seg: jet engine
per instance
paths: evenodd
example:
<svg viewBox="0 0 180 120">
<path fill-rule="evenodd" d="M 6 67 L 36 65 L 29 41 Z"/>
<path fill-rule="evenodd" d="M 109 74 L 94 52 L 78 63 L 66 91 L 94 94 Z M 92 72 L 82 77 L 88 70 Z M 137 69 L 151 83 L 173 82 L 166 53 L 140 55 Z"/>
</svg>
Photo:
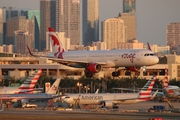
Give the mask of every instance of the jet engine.
<svg viewBox="0 0 180 120">
<path fill-rule="evenodd" d="M 179 94 L 178 90 L 174 89 L 166 89 L 164 92 L 166 97 L 171 98 L 177 98 Z"/>
<path fill-rule="evenodd" d="M 101 71 L 101 67 L 102 68 L 100 64 L 94 63 L 92 63 L 88 65 L 87 68 L 88 71 L 93 73 L 97 73 Z"/>
<path fill-rule="evenodd" d="M 126 69 L 132 71 L 132 72 L 136 72 L 140 70 L 141 67 L 126 67 Z"/>
<path fill-rule="evenodd" d="M 102 107 L 111 108 L 117 108 L 119 106 L 117 106 L 111 101 L 106 101 L 102 103 Z"/>
<path fill-rule="evenodd" d="M 18 99 L 12 99 L 11 102 L 15 102 L 14 103 L 18 101 Z"/>
</svg>

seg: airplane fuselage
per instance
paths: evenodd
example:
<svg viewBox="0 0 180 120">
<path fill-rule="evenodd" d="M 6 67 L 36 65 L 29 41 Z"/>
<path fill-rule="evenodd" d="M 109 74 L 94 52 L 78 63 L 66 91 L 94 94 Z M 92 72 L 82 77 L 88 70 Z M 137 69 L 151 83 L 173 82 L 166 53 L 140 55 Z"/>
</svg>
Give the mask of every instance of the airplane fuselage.
<svg viewBox="0 0 180 120">
<path fill-rule="evenodd" d="M 4 102 L 6 100 L 10 100 L 17 99 L 15 100 L 28 99 L 48 99 L 53 98 L 53 95 L 48 94 L 44 93 L 38 93 L 36 94 L 3 94 L 2 93 L 1 98 Z"/>
<path fill-rule="evenodd" d="M 78 102 L 78 104 L 100 104 L 100 102 L 105 101 L 111 101 L 115 104 L 131 104 L 136 103 L 144 100 L 138 99 L 138 93 L 121 93 L 117 94 L 119 93 L 111 94 L 106 93 L 102 94 L 104 93 L 100 93 L 98 94 L 71 94 L 66 96 L 63 100 L 65 103 L 72 104 L 76 104 L 74 103 Z"/>
<path fill-rule="evenodd" d="M 58 54 L 57 55 L 58 58 L 66 60 L 83 61 L 87 61 L 90 63 L 106 62 L 107 63 L 101 66 L 105 67 L 130 67 L 135 66 L 133 67 L 144 66 L 149 66 L 157 64 L 159 60 L 157 56 L 155 56 L 153 52 L 149 50 L 141 49 L 128 49 L 126 50 L 108 50 L 90 51 L 68 51 Z"/>
</svg>

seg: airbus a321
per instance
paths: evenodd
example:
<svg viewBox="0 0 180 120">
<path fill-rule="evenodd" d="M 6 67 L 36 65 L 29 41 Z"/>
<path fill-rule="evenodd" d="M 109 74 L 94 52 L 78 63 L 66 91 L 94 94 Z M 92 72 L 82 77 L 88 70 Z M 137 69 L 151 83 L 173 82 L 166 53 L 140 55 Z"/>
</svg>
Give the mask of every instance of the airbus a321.
<svg viewBox="0 0 180 120">
<path fill-rule="evenodd" d="M 136 49 L 106 50 L 84 51 L 65 51 L 65 50 L 62 44 L 53 28 L 49 28 L 49 34 L 50 44 L 52 47 L 52 52 L 51 54 L 46 56 L 41 56 L 44 57 L 48 57 L 49 59 L 50 60 L 55 61 L 61 64 L 67 65 L 72 67 L 81 68 L 85 68 L 85 73 L 86 77 L 91 77 L 96 73 L 100 72 L 103 68 L 115 68 L 115 71 L 111 73 L 113 77 L 116 77 L 120 75 L 120 71 L 117 69 L 120 67 L 124 67 L 129 70 L 132 71 L 138 71 L 141 67 L 145 66 L 149 66 L 157 64 L 159 61 L 158 57 L 150 50 L 142 49 Z M 30 55 L 35 56 L 37 55 L 32 54 L 28 46 L 27 45 Z"/>
<path fill-rule="evenodd" d="M 119 104 L 131 104 L 146 101 L 153 99 L 156 95 L 158 91 L 156 91 L 153 95 L 151 94 L 156 78 L 156 76 L 153 76 L 145 85 L 141 90 L 139 93 L 107 93 L 89 94 L 69 94 L 62 100 L 66 103 L 70 105 L 80 104 L 87 105 L 94 104 L 100 105 L 100 104 L 104 107 L 108 108 L 112 108 Z"/>
</svg>

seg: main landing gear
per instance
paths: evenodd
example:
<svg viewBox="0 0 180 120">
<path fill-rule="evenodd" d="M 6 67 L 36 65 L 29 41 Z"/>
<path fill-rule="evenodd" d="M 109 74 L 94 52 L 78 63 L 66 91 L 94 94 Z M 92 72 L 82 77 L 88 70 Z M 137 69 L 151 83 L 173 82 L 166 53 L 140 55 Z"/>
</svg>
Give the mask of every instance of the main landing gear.
<svg viewBox="0 0 180 120">
<path fill-rule="evenodd" d="M 92 72 L 85 70 L 84 72 L 86 77 L 93 77 L 94 74 Z"/>
<path fill-rule="evenodd" d="M 112 76 L 114 77 L 118 77 L 120 74 L 120 70 L 116 71 L 116 69 L 113 73 L 112 71 Z"/>
</svg>

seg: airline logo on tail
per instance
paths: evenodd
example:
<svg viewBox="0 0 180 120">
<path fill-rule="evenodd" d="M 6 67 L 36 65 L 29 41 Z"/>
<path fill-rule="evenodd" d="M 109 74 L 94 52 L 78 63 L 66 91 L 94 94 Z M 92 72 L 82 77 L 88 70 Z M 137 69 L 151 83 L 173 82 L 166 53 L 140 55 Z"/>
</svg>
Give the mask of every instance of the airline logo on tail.
<svg viewBox="0 0 180 120">
<path fill-rule="evenodd" d="M 57 91 L 60 83 L 60 79 L 57 79 L 53 84 L 50 89 L 45 93 L 49 94 L 56 94 Z"/>
<path fill-rule="evenodd" d="M 62 54 L 65 50 L 62 44 L 54 30 L 55 29 L 50 27 L 48 28 L 49 30 L 49 34 L 50 42 L 52 46 L 52 50 L 55 56 L 62 59 L 62 57 L 63 59 Z"/>
<path fill-rule="evenodd" d="M 42 69 L 38 69 L 40 70 L 37 70 L 30 76 L 25 80 L 23 84 L 19 87 L 17 92 L 14 93 L 23 93 L 27 92 L 30 93 L 31 92 L 32 94 L 32 90 L 34 90 L 35 85 L 37 82 L 42 72 Z"/>
<path fill-rule="evenodd" d="M 139 99 L 142 100 L 150 100 L 152 96 L 151 95 L 152 89 L 155 83 L 156 77 L 157 76 L 153 76 L 145 85 L 141 90 L 139 94 Z"/>
</svg>

